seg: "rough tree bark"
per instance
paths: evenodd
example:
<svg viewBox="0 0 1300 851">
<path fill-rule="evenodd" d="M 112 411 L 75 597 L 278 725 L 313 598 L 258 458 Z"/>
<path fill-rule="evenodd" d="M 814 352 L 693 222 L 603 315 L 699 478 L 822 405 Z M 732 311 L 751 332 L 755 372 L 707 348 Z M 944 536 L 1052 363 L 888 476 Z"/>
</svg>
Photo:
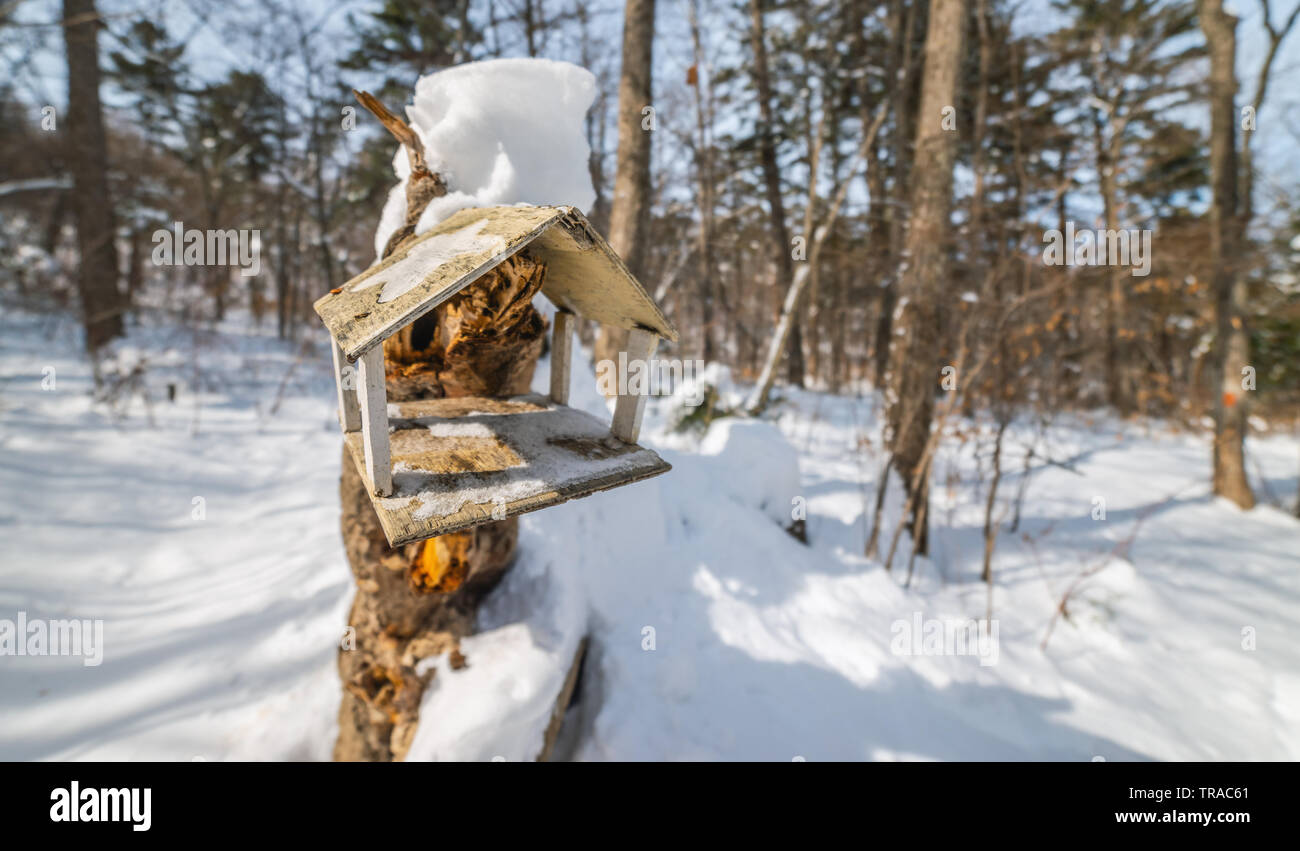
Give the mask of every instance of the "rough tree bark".
<svg viewBox="0 0 1300 851">
<path fill-rule="evenodd" d="M 348 623 L 355 633 L 341 647 L 338 663 L 344 689 L 334 756 L 338 760 L 390 761 L 403 759 L 417 727 L 421 697 L 431 678 L 416 673 L 419 660 L 449 651 L 452 669 L 473 663 L 459 654 L 458 640 L 472 631 L 477 605 L 511 565 L 517 538 L 517 520 L 512 518 L 397 548 L 389 548 L 361 477 L 345 447 L 340 486 L 342 535 L 357 587 Z M 543 342 L 546 324 L 530 303 L 543 281 L 545 268 L 522 251 L 467 289 L 385 342 L 386 386 L 390 403 L 422 398 L 508 395 L 527 392 Z M 413 168 L 407 191 L 407 218 L 385 247 L 386 257 L 414 238 L 414 226 L 429 201 L 447 192 L 441 177 L 427 169 L 419 141 L 406 125 L 366 93 L 357 96 L 405 146 Z"/>
<path fill-rule="evenodd" d="M 68 114 L 64 123 L 65 131 L 73 134 L 64 147 L 73 177 L 73 200 L 79 256 L 77 283 L 81 300 L 87 348 L 93 352 L 122 333 L 124 305 L 119 285 L 114 216 L 107 180 L 107 148 L 99 90 L 101 78 L 98 53 L 97 36 L 101 21 L 93 0 L 64 0 L 63 11 L 68 77 Z"/>
<path fill-rule="evenodd" d="M 899 302 L 895 314 L 886 384 L 887 415 L 894 466 L 901 476 L 914 509 L 906 520 L 919 554 L 928 553 L 925 519 L 929 483 L 922 460 L 931 426 L 933 399 L 938 379 L 935 358 L 937 344 L 939 300 L 948 269 L 949 224 L 957 131 L 943 128 L 944 109 L 954 107 L 966 19 L 965 0 L 934 0 L 931 5 L 924 51 L 924 65 L 912 179 L 910 220 L 905 243 L 904 269 L 899 284 Z"/>
<path fill-rule="evenodd" d="M 655 0 L 627 0 L 624 16 L 621 75 L 619 84 L 617 161 L 609 228 L 609 245 L 621 256 L 632 273 L 641 279 L 644 275 L 645 245 L 648 235 L 651 187 L 650 172 L 652 131 L 643 128 L 643 110 L 652 105 L 652 67 L 655 20 Z M 597 361 L 615 358 L 624 344 L 625 332 L 608 325 L 602 325 L 592 353 Z"/>
<path fill-rule="evenodd" d="M 1212 231 L 1213 281 L 1217 330 L 1215 372 L 1219 392 L 1215 400 L 1215 432 L 1213 448 L 1213 492 L 1248 510 L 1256 504 L 1246 476 L 1243 443 L 1246 421 L 1246 402 L 1242 384 L 1243 371 L 1249 360 L 1249 337 L 1245 322 L 1246 289 L 1241 268 L 1242 219 L 1238 214 L 1238 169 L 1236 145 L 1235 74 L 1237 18 L 1223 10 L 1222 0 L 1201 0 L 1199 18 L 1210 55 L 1211 164 L 1213 192 L 1211 212 Z"/>
</svg>

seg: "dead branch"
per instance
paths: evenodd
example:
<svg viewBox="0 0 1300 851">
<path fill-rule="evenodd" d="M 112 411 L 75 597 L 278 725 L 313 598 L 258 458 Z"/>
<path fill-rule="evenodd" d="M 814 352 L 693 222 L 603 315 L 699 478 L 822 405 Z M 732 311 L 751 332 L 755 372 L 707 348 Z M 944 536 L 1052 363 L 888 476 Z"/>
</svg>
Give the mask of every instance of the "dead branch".
<svg viewBox="0 0 1300 851">
<path fill-rule="evenodd" d="M 423 145 L 417 133 L 399 117 L 390 111 L 374 96 L 368 92 L 352 89 L 353 93 L 360 104 L 377 117 L 381 123 L 396 139 L 407 152 L 413 176 L 430 173 L 427 167 Z"/>
</svg>

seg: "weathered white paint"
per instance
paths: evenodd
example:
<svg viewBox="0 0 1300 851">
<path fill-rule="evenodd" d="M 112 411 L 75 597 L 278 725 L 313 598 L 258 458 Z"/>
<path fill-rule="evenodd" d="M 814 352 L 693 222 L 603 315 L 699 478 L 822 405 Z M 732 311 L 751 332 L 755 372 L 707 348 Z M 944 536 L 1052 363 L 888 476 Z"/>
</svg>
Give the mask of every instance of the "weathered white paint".
<svg viewBox="0 0 1300 851">
<path fill-rule="evenodd" d="M 383 347 L 376 346 L 362 355 L 358 360 L 357 394 L 359 401 L 361 426 L 366 474 L 374 494 L 378 496 L 390 496 L 393 491 L 391 453 L 388 426 Z"/>
<path fill-rule="evenodd" d="M 620 393 L 617 398 L 611 429 L 614 435 L 625 442 L 635 444 L 638 439 L 647 397 L 642 394 Z M 646 362 L 648 368 L 659 339 L 656 333 L 638 328 L 629 329 L 625 350 L 629 371 L 633 363 L 638 360 Z"/>
<path fill-rule="evenodd" d="M 356 388 L 357 384 L 356 371 L 348 363 L 336 341 L 331 340 L 336 387 L 339 421 L 344 432 L 354 432 L 361 429 L 361 417 Z M 344 385 L 349 375 L 344 371 L 352 368 L 351 379 L 353 387 L 349 388 Z"/>
<path fill-rule="evenodd" d="M 558 308 L 554 316 L 553 327 L 552 349 L 550 357 L 550 398 L 558 404 L 568 404 L 571 384 L 571 365 L 575 314 Z"/>
</svg>

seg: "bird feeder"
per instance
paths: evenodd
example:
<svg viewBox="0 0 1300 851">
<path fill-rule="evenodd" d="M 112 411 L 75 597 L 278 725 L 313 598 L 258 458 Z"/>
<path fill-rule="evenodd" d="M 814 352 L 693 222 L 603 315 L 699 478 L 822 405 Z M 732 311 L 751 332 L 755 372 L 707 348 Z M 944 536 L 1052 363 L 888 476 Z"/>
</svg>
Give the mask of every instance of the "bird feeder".
<svg viewBox="0 0 1300 851">
<path fill-rule="evenodd" d="M 675 330 L 622 261 L 573 207 L 506 206 L 461 210 L 313 305 L 332 336 L 340 422 L 349 452 L 366 483 L 383 530 L 393 547 L 543 508 L 664 473 L 671 468 L 656 453 L 637 444 L 646 396 L 620 390 L 610 425 L 568 406 L 575 317 L 580 316 L 627 330 L 626 362 L 649 362 L 660 339 L 677 340 Z M 504 398 L 460 397 L 387 404 L 383 341 L 457 294 L 523 248 L 546 268 L 541 292 L 555 304 L 549 395 L 531 394 Z"/>
</svg>

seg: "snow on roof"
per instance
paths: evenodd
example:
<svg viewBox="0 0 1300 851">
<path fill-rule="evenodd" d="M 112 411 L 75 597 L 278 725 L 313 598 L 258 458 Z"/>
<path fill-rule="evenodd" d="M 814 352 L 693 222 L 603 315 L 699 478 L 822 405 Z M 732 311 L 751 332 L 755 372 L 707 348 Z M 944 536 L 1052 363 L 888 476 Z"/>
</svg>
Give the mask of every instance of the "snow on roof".
<svg viewBox="0 0 1300 851">
<path fill-rule="evenodd" d="M 422 140 L 429 167 L 443 177 L 450 192 L 430 203 L 417 223 L 416 234 L 424 233 L 463 208 L 513 204 L 570 205 L 586 211 L 596 200 L 589 169 L 590 148 L 586 140 L 584 118 L 596 95 L 596 80 L 590 72 L 571 63 L 541 59 L 501 59 L 464 64 L 420 78 L 416 85 L 414 103 L 406 108 L 408 121 Z M 397 150 L 393 164 L 401 183 L 391 191 L 375 236 L 376 256 L 380 256 L 392 233 L 405 221 L 406 205 L 405 189 L 410 167 L 405 152 Z"/>
</svg>

